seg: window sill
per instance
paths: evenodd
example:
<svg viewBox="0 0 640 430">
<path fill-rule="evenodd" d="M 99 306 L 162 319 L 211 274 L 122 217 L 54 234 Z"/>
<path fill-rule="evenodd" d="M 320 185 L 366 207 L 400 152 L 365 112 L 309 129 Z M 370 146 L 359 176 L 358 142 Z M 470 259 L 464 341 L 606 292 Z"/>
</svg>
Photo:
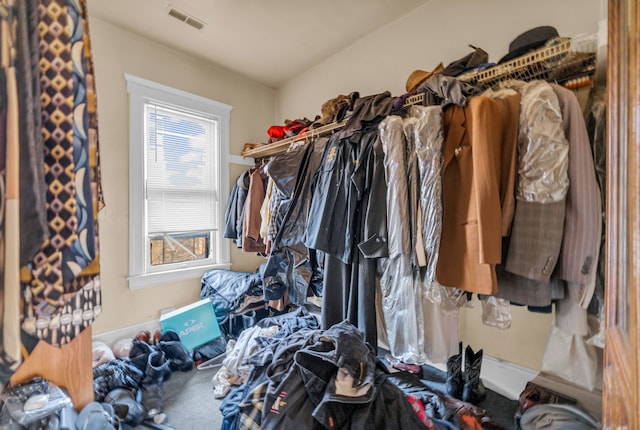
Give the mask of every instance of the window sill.
<svg viewBox="0 0 640 430">
<path fill-rule="evenodd" d="M 202 266 L 152 273 L 141 275 L 132 275 L 127 278 L 129 284 L 129 288 L 132 290 L 142 289 L 186 280 L 195 279 L 200 280 L 203 275 L 208 271 L 214 269 L 221 269 L 230 270 L 231 264 L 229 263 Z"/>
</svg>

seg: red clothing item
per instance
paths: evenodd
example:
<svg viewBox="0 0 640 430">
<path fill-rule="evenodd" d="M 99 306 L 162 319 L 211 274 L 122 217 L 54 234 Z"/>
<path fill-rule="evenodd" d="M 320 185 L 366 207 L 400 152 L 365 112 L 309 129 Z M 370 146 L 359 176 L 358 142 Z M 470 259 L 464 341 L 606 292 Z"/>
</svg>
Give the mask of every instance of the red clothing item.
<svg viewBox="0 0 640 430">
<path fill-rule="evenodd" d="M 416 413 L 428 430 L 434 430 L 433 424 L 429 418 L 426 414 L 424 404 L 417 398 L 415 396 L 407 395 L 406 397 L 409 402 Z"/>
<path fill-rule="evenodd" d="M 306 128 L 307 124 L 304 123 L 297 120 L 295 120 L 288 123 L 288 124 L 284 126 L 284 131 L 287 136 L 294 136 L 300 133 L 300 131 Z"/>
<path fill-rule="evenodd" d="M 269 128 L 267 132 L 270 138 L 277 139 L 281 139 L 285 136 L 285 131 L 284 126 L 277 126 L 276 125 L 269 127 Z"/>
<path fill-rule="evenodd" d="M 460 416 L 461 425 L 461 429 L 466 430 L 483 430 L 482 426 L 475 417 L 474 417 L 470 415 L 464 414 Z"/>
<path fill-rule="evenodd" d="M 278 125 L 274 125 L 270 127 L 267 131 L 269 138 L 269 142 L 274 142 L 286 138 L 293 137 L 301 133 L 306 131 L 311 123 L 311 121 L 305 118 L 303 119 L 298 119 L 291 121 L 287 120 L 284 126 Z"/>
</svg>

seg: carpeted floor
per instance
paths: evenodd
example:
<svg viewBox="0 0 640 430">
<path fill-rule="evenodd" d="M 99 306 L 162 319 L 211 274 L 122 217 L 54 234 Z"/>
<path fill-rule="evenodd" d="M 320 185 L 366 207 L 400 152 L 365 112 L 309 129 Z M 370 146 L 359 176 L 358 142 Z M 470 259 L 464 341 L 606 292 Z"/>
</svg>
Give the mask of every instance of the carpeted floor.
<svg viewBox="0 0 640 430">
<path fill-rule="evenodd" d="M 222 418 L 219 408 L 222 399 L 215 399 L 213 393 L 212 378 L 219 368 L 217 367 L 209 369 L 199 370 L 194 369 L 186 372 L 174 372 L 169 379 L 163 383 L 163 399 L 166 413 L 169 421 L 167 425 L 176 430 L 210 430 L 221 429 Z M 135 430 L 147 429 L 147 427 L 140 425 Z"/>
</svg>

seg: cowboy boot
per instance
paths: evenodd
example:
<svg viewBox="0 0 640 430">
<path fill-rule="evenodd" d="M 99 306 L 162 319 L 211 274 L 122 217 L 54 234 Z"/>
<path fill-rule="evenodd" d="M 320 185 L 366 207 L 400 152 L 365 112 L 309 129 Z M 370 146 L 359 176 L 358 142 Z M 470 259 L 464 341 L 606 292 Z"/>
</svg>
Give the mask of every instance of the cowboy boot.
<svg viewBox="0 0 640 430">
<path fill-rule="evenodd" d="M 145 419 L 151 420 L 157 423 L 163 423 L 166 419 L 164 412 L 162 386 L 166 372 L 171 370 L 169 368 L 170 363 L 165 357 L 163 352 L 159 350 L 153 350 L 149 355 L 147 367 L 145 372 L 145 376 L 142 382 L 141 398 L 141 402 L 144 408 L 145 414 Z"/>
<path fill-rule="evenodd" d="M 462 363 L 462 342 L 459 342 L 459 353 L 448 358 L 446 364 L 447 369 L 446 388 L 447 393 L 452 397 L 459 399 L 462 397 L 463 386 Z"/>
<path fill-rule="evenodd" d="M 462 400 L 475 405 L 482 401 L 486 396 L 486 390 L 480 378 L 483 350 L 481 349 L 475 354 L 469 345 L 465 348 L 465 355 L 464 384 L 462 395 Z"/>
</svg>

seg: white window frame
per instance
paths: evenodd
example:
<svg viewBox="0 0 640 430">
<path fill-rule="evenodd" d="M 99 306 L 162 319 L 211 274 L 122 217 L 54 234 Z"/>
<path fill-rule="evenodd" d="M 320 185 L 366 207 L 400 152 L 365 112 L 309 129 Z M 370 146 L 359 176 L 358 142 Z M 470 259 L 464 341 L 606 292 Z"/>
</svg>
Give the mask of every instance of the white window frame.
<svg viewBox="0 0 640 430">
<path fill-rule="evenodd" d="M 216 268 L 230 269 L 229 241 L 222 237 L 225 225 L 224 212 L 227 203 L 229 184 L 229 131 L 231 106 L 203 97 L 157 83 L 125 73 L 129 98 L 129 127 L 130 133 L 129 152 L 129 275 L 127 279 L 131 289 L 144 288 L 183 280 L 199 278 L 207 271 Z M 215 249 L 216 262 L 207 261 L 176 263 L 168 267 L 150 266 L 149 246 L 147 246 L 146 209 L 144 188 L 146 179 L 144 132 L 144 106 L 146 101 L 154 101 L 212 115 L 219 121 L 219 143 L 216 156 L 219 161 L 216 172 L 218 186 L 218 230 L 212 245 Z"/>
</svg>

